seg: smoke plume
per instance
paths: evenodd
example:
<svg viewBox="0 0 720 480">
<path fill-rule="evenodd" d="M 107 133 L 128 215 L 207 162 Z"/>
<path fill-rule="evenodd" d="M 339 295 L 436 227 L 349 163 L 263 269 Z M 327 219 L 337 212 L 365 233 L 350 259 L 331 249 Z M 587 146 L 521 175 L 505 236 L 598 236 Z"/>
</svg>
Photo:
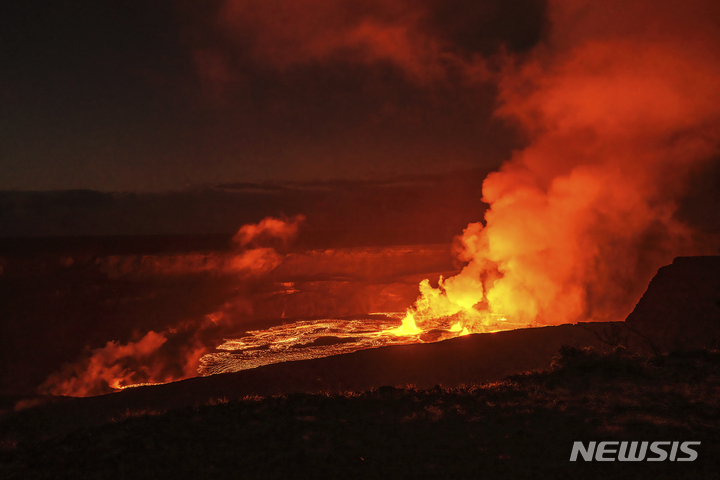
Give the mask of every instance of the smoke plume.
<svg viewBox="0 0 720 480">
<path fill-rule="evenodd" d="M 290 220 L 285 220 L 269 217 L 256 224 L 243 225 L 232 239 L 240 246 L 245 247 L 252 243 L 265 242 L 276 239 L 282 242 L 285 246 L 297 236 L 300 224 L 306 219 L 303 215 L 299 215 Z"/>
<path fill-rule="evenodd" d="M 443 280 L 434 288 L 424 281 L 414 317 L 428 320 L 437 316 L 461 315 L 474 332 L 490 329 L 490 316 L 533 325 L 596 320 L 623 320 L 656 270 L 677 255 L 700 252 L 703 246 L 693 243 L 693 231 L 674 216 L 689 175 L 718 153 L 720 137 L 720 41 L 714 20 L 720 16 L 714 2 L 585 2 L 554 0 L 548 5 L 551 31 L 548 40 L 537 46 L 528 58 L 507 57 L 498 79 L 500 105 L 496 114 L 520 126 L 529 143 L 483 183 L 483 201 L 490 205 L 484 222 L 469 225 L 460 239 L 459 259 L 469 263 L 459 275 Z"/>
<path fill-rule="evenodd" d="M 342 58 L 351 63 L 366 64 L 384 62 L 398 66 L 413 80 L 424 82 L 444 74 L 438 64 L 446 53 L 442 42 L 436 37 L 425 35 L 421 29 L 428 15 L 428 2 L 380 2 L 373 0 L 358 2 L 342 2 L 322 0 L 302 0 L 293 2 L 242 0 L 226 0 L 219 14 L 218 24 L 230 42 L 241 47 L 247 45 L 254 60 L 284 71 L 299 64 L 325 63 Z M 199 65 L 202 71 L 213 72 L 207 66 L 206 54 L 201 54 Z"/>
</svg>

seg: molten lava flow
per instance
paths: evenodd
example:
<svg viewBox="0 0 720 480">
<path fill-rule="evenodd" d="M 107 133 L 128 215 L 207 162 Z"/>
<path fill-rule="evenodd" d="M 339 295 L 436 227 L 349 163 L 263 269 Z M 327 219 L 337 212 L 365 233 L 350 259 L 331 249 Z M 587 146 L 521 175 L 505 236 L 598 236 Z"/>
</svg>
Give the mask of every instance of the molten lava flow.
<svg viewBox="0 0 720 480">
<path fill-rule="evenodd" d="M 483 291 L 483 285 L 473 274 L 468 272 L 474 269 L 476 265 L 469 265 L 456 276 L 446 279 L 440 276 L 437 289 L 432 287 L 428 279 L 423 280 L 420 284 L 420 295 L 413 308 L 409 309 L 401 326 L 388 332 L 395 335 L 417 335 L 435 330 L 445 331 L 462 335 L 466 335 L 470 333 L 484 333 L 521 328 L 531 326 L 527 323 L 515 322 L 508 321 L 504 314 L 492 312 L 482 305 Z"/>
<path fill-rule="evenodd" d="M 392 345 L 435 342 L 469 334 L 467 329 L 457 327 L 453 329 L 448 328 L 430 333 L 418 328 L 414 323 L 412 311 L 403 316 L 401 326 L 395 326 L 403 314 L 393 313 L 376 313 L 365 319 L 349 320 L 329 319 L 297 322 L 273 327 L 268 329 L 248 332 L 248 336 L 233 340 L 227 340 L 216 349 L 220 352 L 206 354 L 201 358 L 199 372 L 204 375 L 233 372 L 275 363 L 325 357 L 353 352 L 366 349 Z"/>
<path fill-rule="evenodd" d="M 389 330 L 387 333 L 397 336 L 408 336 L 417 335 L 423 332 L 423 330 L 417 327 L 413 313 L 409 310 L 402 320 L 401 326 L 394 329 Z"/>
</svg>

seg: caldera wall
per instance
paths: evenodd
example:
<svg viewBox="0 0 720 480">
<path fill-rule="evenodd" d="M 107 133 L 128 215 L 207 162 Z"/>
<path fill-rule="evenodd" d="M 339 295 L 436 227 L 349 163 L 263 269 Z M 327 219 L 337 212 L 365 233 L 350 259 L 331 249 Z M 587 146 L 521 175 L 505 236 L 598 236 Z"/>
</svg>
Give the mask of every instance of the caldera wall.
<svg viewBox="0 0 720 480">
<path fill-rule="evenodd" d="M 714 349 L 720 347 L 720 256 L 677 257 L 671 265 L 661 267 L 643 296 L 626 320 L 627 325 L 645 337 L 660 353 L 678 349 L 687 350 L 707 348 Z"/>
</svg>

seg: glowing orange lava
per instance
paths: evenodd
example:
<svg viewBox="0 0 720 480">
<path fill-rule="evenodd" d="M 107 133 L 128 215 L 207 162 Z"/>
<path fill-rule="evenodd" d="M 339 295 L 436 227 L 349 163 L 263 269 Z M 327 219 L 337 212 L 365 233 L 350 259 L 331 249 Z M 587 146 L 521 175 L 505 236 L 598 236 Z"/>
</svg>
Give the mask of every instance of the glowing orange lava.
<svg viewBox="0 0 720 480">
<path fill-rule="evenodd" d="M 436 342 L 470 334 L 472 330 L 455 316 L 423 321 L 425 328 L 416 325 L 414 311 L 409 311 L 404 315 L 400 313 L 383 313 L 373 314 L 367 319 L 351 320 L 328 319 L 296 322 L 251 332 L 246 336 L 239 339 L 227 340 L 216 349 L 220 352 L 206 354 L 200 360 L 199 374 L 207 375 L 240 371 L 276 363 L 325 357 L 385 346 L 394 345 Z M 500 316 L 487 314 L 483 332 L 488 332 L 518 328 L 522 326 L 508 321 Z M 474 329 L 480 329 L 479 325 L 474 325 Z M 399 319 L 403 322 L 396 326 Z"/>
</svg>

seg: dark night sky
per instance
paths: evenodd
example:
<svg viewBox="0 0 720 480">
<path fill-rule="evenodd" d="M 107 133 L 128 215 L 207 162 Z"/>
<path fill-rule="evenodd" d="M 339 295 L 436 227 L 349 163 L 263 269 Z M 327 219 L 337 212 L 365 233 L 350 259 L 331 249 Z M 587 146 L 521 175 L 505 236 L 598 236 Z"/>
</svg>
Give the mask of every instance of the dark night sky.
<svg viewBox="0 0 720 480">
<path fill-rule="evenodd" d="M 497 99 L 491 82 L 478 79 L 470 70 L 475 58 L 490 58 L 502 48 L 521 54 L 537 43 L 544 32 L 544 6 L 535 0 L 522 0 L 357 2 L 306 0 L 296 2 L 232 0 L 193 1 L 187 0 L 74 0 L 50 2 L 10 0 L 0 10 L 0 190 L 93 189 L 103 191 L 163 191 L 216 183 L 346 179 L 357 180 L 498 166 L 521 142 L 511 127 L 491 117 Z"/>
</svg>

